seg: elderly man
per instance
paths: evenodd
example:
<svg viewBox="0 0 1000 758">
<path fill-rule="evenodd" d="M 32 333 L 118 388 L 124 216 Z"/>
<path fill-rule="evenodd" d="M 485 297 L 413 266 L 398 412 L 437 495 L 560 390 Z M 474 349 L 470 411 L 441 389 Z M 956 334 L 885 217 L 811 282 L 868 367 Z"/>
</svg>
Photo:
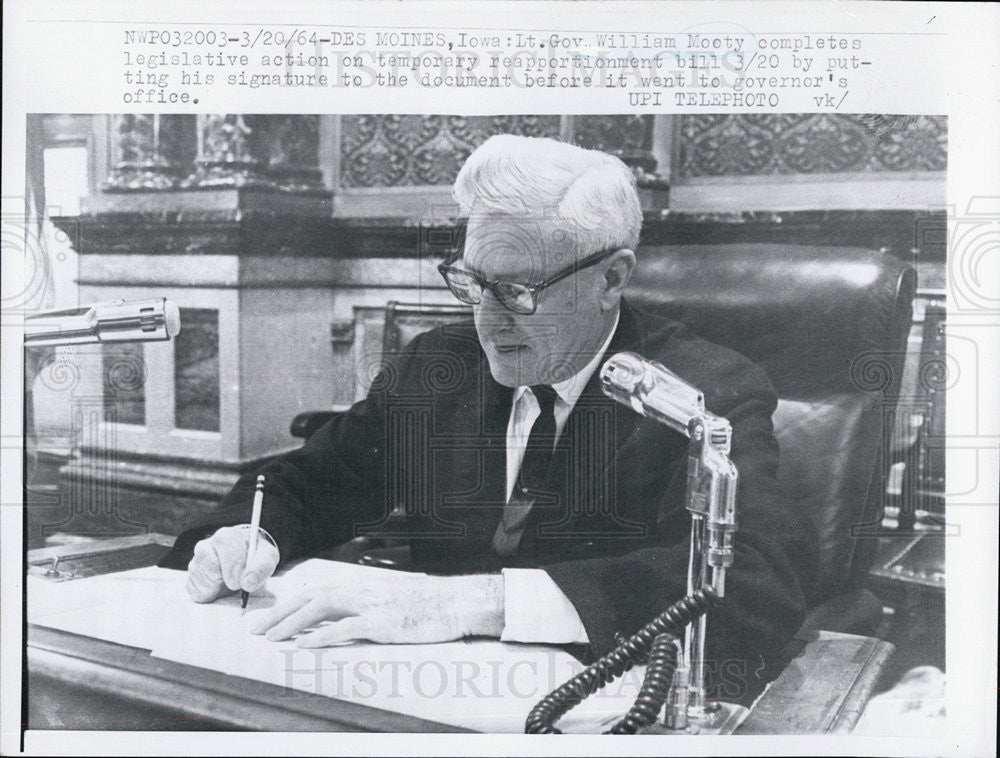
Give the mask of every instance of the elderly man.
<svg viewBox="0 0 1000 758">
<path fill-rule="evenodd" d="M 509 641 L 586 644 L 599 656 L 686 593 L 689 518 L 683 504 L 687 442 L 682 436 L 611 401 L 599 390 L 598 370 L 605 357 L 625 349 L 658 361 L 703 391 L 708 409 L 731 420 L 733 430 L 732 459 L 738 468 L 740 524 L 725 602 L 709 623 L 708 674 L 725 696 L 736 697 L 757 689 L 755 679 L 801 624 L 814 547 L 810 529 L 783 501 L 775 480 L 778 452 L 770 421 L 776 398 L 764 372 L 739 354 L 701 340 L 680 325 L 637 312 L 622 299 L 635 264 L 642 215 L 634 180 L 626 166 L 610 155 L 545 139 L 496 136 L 472 153 L 455 182 L 455 196 L 469 218 L 462 256 L 439 267 L 452 293 L 473 307 L 474 324 L 438 328 L 421 335 L 383 367 L 367 398 L 318 431 L 304 446 L 244 478 L 227 497 L 213 524 L 182 534 L 171 560 L 189 562 L 188 592 L 198 603 L 261 585 L 280 563 L 350 540 L 364 527 L 390 524 L 389 511 L 402 505 L 416 570 L 402 582 L 396 573 L 363 587 L 331 584 L 279 602 L 258 618 L 252 631 L 314 648 L 356 639 L 380 642 L 432 642 L 479 634 Z M 245 564 L 250 505 L 257 473 L 267 474 L 262 527 L 275 544 L 263 542 L 250 566 Z"/>
</svg>

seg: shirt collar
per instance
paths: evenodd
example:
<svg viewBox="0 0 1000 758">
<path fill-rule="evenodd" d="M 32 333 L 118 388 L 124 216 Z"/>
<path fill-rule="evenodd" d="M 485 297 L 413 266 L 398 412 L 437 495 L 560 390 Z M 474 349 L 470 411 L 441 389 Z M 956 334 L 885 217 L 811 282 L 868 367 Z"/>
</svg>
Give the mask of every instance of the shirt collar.
<svg viewBox="0 0 1000 758">
<path fill-rule="evenodd" d="M 615 317 L 614 323 L 603 344 L 590 361 L 575 375 L 567 379 L 552 385 L 559 398 L 570 407 L 575 405 L 608 348 L 618 327 L 620 316 L 620 308 Z M 515 393 L 514 402 L 517 403 L 530 388 L 526 386 L 519 386 Z"/>
</svg>

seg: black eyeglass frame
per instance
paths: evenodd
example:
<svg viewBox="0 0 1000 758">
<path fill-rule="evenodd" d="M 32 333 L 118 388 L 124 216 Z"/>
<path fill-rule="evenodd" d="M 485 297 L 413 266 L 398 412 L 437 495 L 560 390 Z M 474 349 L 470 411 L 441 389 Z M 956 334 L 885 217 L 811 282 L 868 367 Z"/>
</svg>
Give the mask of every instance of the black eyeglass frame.
<svg viewBox="0 0 1000 758">
<path fill-rule="evenodd" d="M 505 308 L 521 315 L 532 315 L 537 309 L 539 292 L 577 272 L 601 262 L 622 248 L 617 246 L 603 249 L 575 262 L 568 267 L 539 283 L 533 284 L 503 280 L 489 280 L 474 272 L 451 265 L 461 257 L 461 251 L 449 261 L 441 263 L 437 267 L 453 295 L 462 302 L 472 305 L 480 304 L 482 298 L 474 302 L 463 299 L 455 290 L 448 278 L 448 273 L 453 272 L 471 277 L 484 290 L 488 289 Z M 504 284 L 522 286 L 531 294 L 532 308 L 526 311 L 513 308 L 498 291 L 499 286 Z"/>
</svg>

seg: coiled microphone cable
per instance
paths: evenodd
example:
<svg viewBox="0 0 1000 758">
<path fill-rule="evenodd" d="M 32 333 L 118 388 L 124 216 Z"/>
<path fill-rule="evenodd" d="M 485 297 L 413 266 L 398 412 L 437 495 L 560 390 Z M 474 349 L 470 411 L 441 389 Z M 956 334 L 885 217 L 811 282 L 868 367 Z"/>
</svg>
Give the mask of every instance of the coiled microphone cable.
<svg viewBox="0 0 1000 758">
<path fill-rule="evenodd" d="M 554 724 L 576 705 L 637 665 L 648 661 L 643 683 L 634 705 L 606 734 L 634 734 L 640 729 L 653 723 L 666 700 L 677 663 L 677 647 L 675 643 L 689 623 L 717 605 L 719 597 L 712 587 L 705 587 L 674 603 L 618 647 L 546 696 L 531 710 L 525 724 L 525 734 L 561 734 Z"/>
</svg>

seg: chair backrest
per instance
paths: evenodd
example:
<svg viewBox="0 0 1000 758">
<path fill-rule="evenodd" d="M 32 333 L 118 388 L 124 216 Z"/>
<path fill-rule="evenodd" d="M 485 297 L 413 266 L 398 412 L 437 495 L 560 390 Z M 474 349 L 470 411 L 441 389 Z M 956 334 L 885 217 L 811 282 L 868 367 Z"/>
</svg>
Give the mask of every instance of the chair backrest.
<svg viewBox="0 0 1000 758">
<path fill-rule="evenodd" d="M 382 345 L 383 355 L 402 349 L 417 335 L 442 325 L 467 321 L 472 318 L 472 307 L 458 303 L 452 304 L 403 303 L 395 301 L 389 301 L 386 306 Z"/>
<path fill-rule="evenodd" d="M 941 443 L 946 433 L 946 394 L 944 390 L 948 377 L 948 367 L 946 361 L 946 309 L 943 301 L 928 303 L 924 313 L 920 360 L 918 372 L 918 384 L 926 404 L 926 415 L 919 437 L 917 487 L 920 492 L 929 494 L 929 505 L 937 515 L 943 517 L 945 477 L 945 446 Z"/>
<path fill-rule="evenodd" d="M 864 578 L 873 558 L 885 484 L 883 459 L 904 360 L 917 274 L 912 267 L 889 255 L 863 249 L 761 244 L 651 246 L 639 250 L 639 265 L 627 293 L 632 304 L 684 323 L 703 338 L 739 351 L 766 370 L 780 399 L 773 419 L 780 448 L 779 477 L 786 490 L 813 522 L 820 538 L 820 573 L 811 601 L 815 603 L 846 590 Z"/>
</svg>

